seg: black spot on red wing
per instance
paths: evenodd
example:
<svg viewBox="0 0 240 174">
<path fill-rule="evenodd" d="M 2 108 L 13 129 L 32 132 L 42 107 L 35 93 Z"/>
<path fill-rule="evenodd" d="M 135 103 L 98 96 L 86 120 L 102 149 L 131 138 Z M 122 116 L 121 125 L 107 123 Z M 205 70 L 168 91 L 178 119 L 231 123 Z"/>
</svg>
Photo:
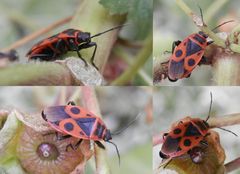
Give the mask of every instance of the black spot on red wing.
<svg viewBox="0 0 240 174">
<path fill-rule="evenodd" d="M 202 54 L 200 51 L 199 53 L 197 53 L 198 56 Z"/>
<path fill-rule="evenodd" d="M 187 43 L 186 52 L 186 56 L 189 56 L 198 52 L 203 49 L 200 47 L 202 46 L 200 46 L 196 43 L 189 39 Z"/>
<path fill-rule="evenodd" d="M 201 136 L 201 134 L 195 126 L 191 123 L 189 123 L 187 128 L 186 129 L 184 136 Z"/>
<path fill-rule="evenodd" d="M 175 133 L 173 134 L 179 134 L 183 131 L 181 129 L 177 128 L 176 129 L 175 128 L 173 132 Z"/>
<path fill-rule="evenodd" d="M 68 122 L 64 124 L 64 129 L 70 132 L 71 131 L 74 129 L 74 125 L 70 122 Z"/>
<path fill-rule="evenodd" d="M 184 46 L 186 46 L 186 42 L 184 42 Z"/>
<path fill-rule="evenodd" d="M 84 134 L 81 130 L 79 133 L 80 135 L 84 135 Z"/>
<path fill-rule="evenodd" d="M 91 117 L 92 117 L 92 115 L 87 113 L 86 116 Z"/>
<path fill-rule="evenodd" d="M 196 140 L 200 138 L 199 137 L 195 137 Z"/>
<path fill-rule="evenodd" d="M 206 39 L 201 37 L 199 34 L 196 34 L 193 38 L 199 42 L 200 44 L 204 44 L 206 41 Z"/>
<path fill-rule="evenodd" d="M 176 50 L 175 55 L 177 57 L 181 57 L 183 53 L 182 50 Z"/>
<path fill-rule="evenodd" d="M 185 139 L 184 142 L 184 146 L 188 146 L 187 147 L 191 146 L 191 141 L 189 139 Z"/>
<path fill-rule="evenodd" d="M 84 132 L 87 136 L 91 136 L 90 135 L 92 131 L 92 128 L 95 122 L 96 118 L 78 118 L 80 119 L 75 119 L 75 120 L 78 125 Z"/>
<path fill-rule="evenodd" d="M 74 114 L 79 114 L 80 113 L 80 109 L 77 107 L 73 107 L 69 110 Z"/>
<path fill-rule="evenodd" d="M 192 58 L 191 57 L 188 61 L 188 65 L 190 66 L 194 66 L 195 64 L 195 60 Z"/>
</svg>

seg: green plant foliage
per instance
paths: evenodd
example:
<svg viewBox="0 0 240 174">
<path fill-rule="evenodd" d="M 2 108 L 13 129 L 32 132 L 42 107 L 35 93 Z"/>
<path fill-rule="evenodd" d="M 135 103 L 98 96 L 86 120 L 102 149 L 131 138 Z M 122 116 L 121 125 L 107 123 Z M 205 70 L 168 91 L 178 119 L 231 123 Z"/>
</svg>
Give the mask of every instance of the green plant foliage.
<svg viewBox="0 0 240 174">
<path fill-rule="evenodd" d="M 114 15 L 119 14 L 119 15 L 127 13 L 127 18 L 129 22 L 130 23 L 134 24 L 135 32 L 135 38 L 138 39 L 145 39 L 148 34 L 148 33 L 152 31 L 152 4 L 153 4 L 152 0 L 100 0 L 99 3 L 109 10 L 110 14 Z"/>
</svg>

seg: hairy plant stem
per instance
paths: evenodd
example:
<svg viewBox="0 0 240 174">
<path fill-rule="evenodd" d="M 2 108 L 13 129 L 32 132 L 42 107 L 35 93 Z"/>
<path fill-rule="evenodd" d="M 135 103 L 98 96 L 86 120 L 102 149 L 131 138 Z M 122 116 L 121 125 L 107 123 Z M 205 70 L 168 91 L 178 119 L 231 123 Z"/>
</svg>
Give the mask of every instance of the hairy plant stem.
<svg viewBox="0 0 240 174">
<path fill-rule="evenodd" d="M 89 86 L 83 86 L 82 88 L 81 86 L 82 94 L 82 98 L 83 106 L 85 107 L 92 112 L 100 117 L 101 117 L 101 113 L 97 99 L 94 88 Z M 95 145 L 95 155 L 96 169 L 96 173 L 99 174 L 110 174 L 111 172 L 109 166 L 107 162 L 107 158 L 106 151 L 100 148 Z"/>
<path fill-rule="evenodd" d="M 209 36 L 214 42 L 214 44 L 215 44 L 223 48 L 226 48 L 225 41 L 220 38 L 213 32 L 208 28 L 206 24 L 204 24 L 204 22 L 200 17 L 193 13 L 191 9 L 181 0 L 176 0 L 177 3 L 182 10 L 191 18 L 192 18 L 193 21 L 199 29 Z"/>
</svg>

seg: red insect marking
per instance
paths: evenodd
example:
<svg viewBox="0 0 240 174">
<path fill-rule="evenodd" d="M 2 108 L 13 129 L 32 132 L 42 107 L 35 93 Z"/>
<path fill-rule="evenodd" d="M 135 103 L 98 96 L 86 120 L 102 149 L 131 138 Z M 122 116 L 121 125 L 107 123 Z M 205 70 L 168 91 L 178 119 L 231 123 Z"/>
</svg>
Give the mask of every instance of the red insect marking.
<svg viewBox="0 0 240 174">
<path fill-rule="evenodd" d="M 177 81 L 178 79 L 185 78 L 189 77 L 194 68 L 198 65 L 202 58 L 205 50 L 208 44 L 210 44 L 211 43 L 206 40 L 207 36 L 202 32 L 198 32 L 200 33 L 196 33 L 189 36 L 181 42 L 180 41 L 175 44 L 177 45 L 173 47 L 173 53 L 171 57 L 170 58 L 168 68 L 168 76 L 169 80 L 173 81 Z"/>
<path fill-rule="evenodd" d="M 96 37 L 113 30 L 118 29 L 124 26 L 125 25 L 121 25 L 121 26 L 114 27 L 110 29 L 92 36 L 89 32 L 84 32 L 79 30 L 73 29 L 68 29 L 61 32 L 57 34 L 43 40 L 34 45 L 29 51 L 26 56 L 30 59 L 28 60 L 33 60 L 37 59 L 43 61 L 52 61 L 56 60 L 60 56 L 67 53 L 69 51 L 76 51 L 78 55 L 78 56 L 85 64 L 87 67 L 87 63 L 86 60 L 81 57 L 80 50 L 81 50 L 93 47 L 94 49 L 93 53 L 90 60 L 91 60 L 91 64 L 97 69 L 98 69 L 95 64 L 94 61 L 95 54 L 97 49 L 97 45 L 96 43 L 91 41 L 92 38 Z"/>
<path fill-rule="evenodd" d="M 179 157 L 183 155 L 187 154 L 192 151 L 191 156 L 192 154 L 191 159 L 196 161 L 192 161 L 194 162 L 199 160 L 197 159 L 192 157 L 198 152 L 194 153 L 195 151 L 200 149 L 196 148 L 203 145 L 207 147 L 207 143 L 205 139 L 206 136 L 210 135 L 209 131 L 210 127 L 208 123 L 207 122 L 210 116 L 212 104 L 212 93 L 210 93 L 211 99 L 208 116 L 207 116 L 206 120 L 203 120 L 199 118 L 195 118 L 187 117 L 175 123 L 171 126 L 171 130 L 167 133 L 164 134 L 163 139 L 163 144 L 160 152 L 159 153 L 160 157 L 164 159 L 170 159 L 170 160 L 164 167 L 171 161 L 171 159 Z M 220 129 L 230 132 L 236 136 L 238 136 L 236 134 L 228 130 L 221 128 Z"/>
<path fill-rule="evenodd" d="M 77 145 L 78 147 L 82 140 L 83 139 L 88 140 L 92 140 L 96 143 L 98 147 L 105 149 L 105 147 L 100 141 L 104 141 L 112 144 L 115 146 L 120 162 L 120 157 L 119 152 L 117 147 L 114 143 L 110 141 L 112 138 L 110 131 L 106 126 L 103 121 L 100 117 L 94 115 L 94 114 L 83 108 L 75 105 L 72 101 L 68 103 L 70 104 L 66 105 L 49 107 L 43 110 L 42 115 L 43 119 L 48 122 L 51 127 L 65 136 L 67 135 L 71 135 L 73 137 L 79 138 L 80 140 Z M 69 145 L 69 147 L 74 147 L 71 145 Z"/>
</svg>

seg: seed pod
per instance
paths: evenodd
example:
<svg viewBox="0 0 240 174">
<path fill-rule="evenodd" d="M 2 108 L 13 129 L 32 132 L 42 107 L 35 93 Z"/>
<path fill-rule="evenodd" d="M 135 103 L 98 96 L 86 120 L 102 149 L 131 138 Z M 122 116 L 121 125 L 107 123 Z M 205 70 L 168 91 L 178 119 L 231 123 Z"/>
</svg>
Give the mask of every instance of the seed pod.
<svg viewBox="0 0 240 174">
<path fill-rule="evenodd" d="M 76 150 L 70 149 L 66 149 L 67 145 L 71 143 L 71 144 L 75 145 L 77 143 L 78 139 L 73 138 L 69 138 L 64 140 L 58 140 L 55 134 L 46 135 L 42 135 L 41 133 L 35 131 L 29 127 L 25 127 L 20 136 L 19 143 L 17 149 L 17 155 L 19 159 L 21 164 L 26 171 L 30 173 L 39 174 L 56 174 L 54 173 L 62 174 L 69 173 L 74 170 L 76 166 L 80 164 L 84 166 L 86 161 L 94 154 L 90 150 L 89 141 L 83 141 L 81 145 Z"/>
</svg>

